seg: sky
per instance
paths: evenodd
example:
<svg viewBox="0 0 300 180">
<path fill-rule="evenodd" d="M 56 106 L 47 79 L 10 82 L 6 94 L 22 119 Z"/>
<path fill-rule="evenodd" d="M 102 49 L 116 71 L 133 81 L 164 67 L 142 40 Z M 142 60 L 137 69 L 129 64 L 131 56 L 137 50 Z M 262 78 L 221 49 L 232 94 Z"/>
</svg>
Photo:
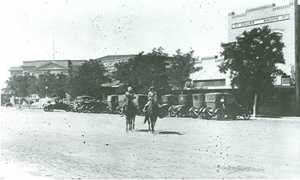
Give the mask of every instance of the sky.
<svg viewBox="0 0 300 180">
<path fill-rule="evenodd" d="M 175 0 L 28 0 L 24 1 L 18 0 L 0 0 L 0 20 L 1 24 L 0 31 L 0 88 L 5 87 L 5 82 L 9 76 L 9 68 L 13 66 L 20 66 L 24 60 L 50 60 L 54 58 L 58 60 L 63 59 L 89 59 L 98 58 L 106 55 L 125 54 L 135 54 L 142 51 L 148 52 L 157 47 L 163 47 L 168 54 L 173 55 L 178 48 L 185 52 L 194 49 L 196 57 L 200 57 L 218 55 L 221 50 L 220 44 L 227 41 L 227 14 L 233 11 L 238 13 L 246 11 L 245 9 L 273 3 L 277 5 L 288 4 L 291 0 Z"/>
</svg>

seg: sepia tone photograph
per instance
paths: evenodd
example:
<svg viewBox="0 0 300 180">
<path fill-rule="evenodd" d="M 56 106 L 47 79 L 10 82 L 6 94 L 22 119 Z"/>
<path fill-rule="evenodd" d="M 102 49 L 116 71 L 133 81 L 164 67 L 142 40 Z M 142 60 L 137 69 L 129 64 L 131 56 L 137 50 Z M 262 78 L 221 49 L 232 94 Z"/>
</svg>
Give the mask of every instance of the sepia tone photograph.
<svg viewBox="0 0 300 180">
<path fill-rule="evenodd" d="M 300 2 L 296 0 L 144 0 L 29 0 L 25 1 L 5 0 L 0 5 L 0 19 L 2 23 L 0 30 L 0 85 L 1 95 L 0 118 L 0 180 L 42 180 L 65 179 L 69 180 L 116 179 L 300 179 Z"/>
</svg>

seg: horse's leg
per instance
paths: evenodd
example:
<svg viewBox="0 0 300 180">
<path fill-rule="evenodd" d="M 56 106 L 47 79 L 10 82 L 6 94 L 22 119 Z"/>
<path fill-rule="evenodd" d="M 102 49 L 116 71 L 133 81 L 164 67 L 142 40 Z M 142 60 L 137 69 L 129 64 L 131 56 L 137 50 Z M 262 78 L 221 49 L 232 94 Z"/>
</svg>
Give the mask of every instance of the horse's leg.
<svg viewBox="0 0 300 180">
<path fill-rule="evenodd" d="M 151 118 L 151 132 L 154 133 L 154 126 L 155 124 L 154 119 L 156 118 L 152 117 Z"/>
<path fill-rule="evenodd" d="M 157 116 L 154 118 L 153 124 L 154 124 L 153 126 L 154 128 L 157 120 Z"/>
<path fill-rule="evenodd" d="M 152 133 L 154 133 L 155 129 L 155 125 L 157 120 L 157 116 L 152 116 L 151 121 L 151 125 L 152 125 L 151 129 L 152 127 Z"/>
<path fill-rule="evenodd" d="M 135 114 L 132 119 L 132 124 L 134 130 L 135 128 Z"/>
<path fill-rule="evenodd" d="M 148 131 L 151 131 L 151 126 L 150 117 L 147 119 L 148 123 Z"/>
<path fill-rule="evenodd" d="M 128 127 L 129 129 L 128 125 L 129 127 L 129 122 L 128 115 L 126 115 L 126 132 L 128 132 Z"/>
<path fill-rule="evenodd" d="M 133 121 L 132 116 L 131 114 L 129 120 L 130 131 L 132 131 L 133 126 L 132 122 L 133 123 L 132 119 Z"/>
</svg>

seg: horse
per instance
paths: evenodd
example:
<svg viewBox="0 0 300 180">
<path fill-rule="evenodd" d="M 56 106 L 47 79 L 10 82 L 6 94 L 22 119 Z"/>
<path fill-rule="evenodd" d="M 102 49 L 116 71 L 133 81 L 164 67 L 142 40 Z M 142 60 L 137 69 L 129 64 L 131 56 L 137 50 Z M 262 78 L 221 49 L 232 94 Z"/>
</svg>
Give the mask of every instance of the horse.
<svg viewBox="0 0 300 180">
<path fill-rule="evenodd" d="M 135 129 L 135 117 L 137 112 L 137 108 L 136 107 L 132 101 L 128 101 L 128 102 L 124 107 L 124 113 L 126 117 L 126 132 L 131 131 L 134 129 Z"/>
<path fill-rule="evenodd" d="M 157 118 L 159 114 L 159 106 L 156 102 L 152 100 L 149 104 L 147 108 L 146 106 L 145 113 L 146 117 L 145 121 L 149 122 L 148 123 L 148 131 L 151 131 L 153 134 L 155 130 L 155 124 L 157 120 Z"/>
</svg>

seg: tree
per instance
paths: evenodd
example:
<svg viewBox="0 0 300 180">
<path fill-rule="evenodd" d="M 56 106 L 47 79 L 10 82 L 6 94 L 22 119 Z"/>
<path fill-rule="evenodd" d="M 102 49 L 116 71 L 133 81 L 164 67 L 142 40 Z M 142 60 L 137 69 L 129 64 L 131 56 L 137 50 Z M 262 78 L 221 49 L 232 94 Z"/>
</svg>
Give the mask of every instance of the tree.
<svg viewBox="0 0 300 180">
<path fill-rule="evenodd" d="M 68 84 L 69 78 L 68 76 L 62 73 L 58 74 L 56 74 L 54 79 L 51 84 L 51 88 L 53 88 L 53 92 L 52 90 L 53 96 L 55 96 L 60 98 L 64 98 L 65 97 L 65 93 L 68 92 L 69 92 L 69 88 Z"/>
<path fill-rule="evenodd" d="M 197 59 L 193 57 L 193 55 L 194 51 L 192 50 L 185 54 L 182 53 L 180 49 L 179 48 L 176 52 L 176 53 L 172 58 L 170 62 L 170 68 L 168 68 L 168 73 L 169 79 L 171 84 L 182 91 L 184 89 L 186 81 L 189 79 L 190 74 L 199 70 L 200 69 L 199 67 L 195 67 L 195 63 Z"/>
<path fill-rule="evenodd" d="M 115 79 L 119 80 L 123 83 L 127 85 L 133 86 L 136 92 L 141 93 L 147 92 L 148 87 L 153 86 L 157 89 L 159 93 L 164 93 L 170 90 L 168 83 L 168 78 L 166 68 L 166 63 L 170 58 L 167 54 L 163 52 L 163 48 L 154 48 L 151 53 L 145 54 L 142 52 L 132 59 L 127 62 L 117 63 L 115 66 L 117 70 L 114 74 Z"/>
<path fill-rule="evenodd" d="M 55 81 L 57 80 L 56 75 L 48 72 L 47 73 L 41 74 L 39 75 L 37 85 L 37 91 L 40 96 L 45 97 L 43 96 L 48 96 L 52 97 L 57 96 L 56 92 L 59 91 L 56 89 L 60 89 L 63 87 L 57 86 Z"/>
<path fill-rule="evenodd" d="M 10 77 L 6 82 L 7 84 L 7 90 L 10 91 L 14 92 L 15 95 L 19 97 L 25 97 L 30 95 L 36 92 L 36 85 L 37 81 L 36 77 L 31 75 L 27 73 L 23 74 L 25 75 L 15 76 Z"/>
<path fill-rule="evenodd" d="M 110 81 L 110 80 L 106 75 L 106 70 L 103 64 L 99 63 L 95 60 L 89 60 L 80 66 L 78 72 L 77 71 L 72 74 L 70 82 L 71 94 L 74 96 L 83 95 L 87 95 L 95 97 L 101 97 L 102 93 L 101 92 L 102 88 L 102 84 Z"/>
<path fill-rule="evenodd" d="M 282 50 L 284 46 L 281 35 L 275 32 L 271 32 L 269 26 L 265 26 L 261 28 L 255 28 L 250 31 L 246 31 L 236 38 L 236 41 L 222 45 L 223 50 L 222 54 L 224 57 L 224 62 L 219 67 L 222 73 L 230 72 L 231 83 L 233 87 L 236 86 L 240 92 L 244 94 L 248 97 L 253 97 L 253 115 L 256 116 L 257 102 L 260 95 L 266 94 L 272 90 L 275 77 L 284 73 L 277 67 L 277 64 L 283 64 L 284 62 L 283 54 Z"/>
<path fill-rule="evenodd" d="M 65 96 L 65 92 L 68 92 L 68 79 L 67 75 L 63 74 L 53 74 L 47 73 L 41 74 L 38 78 L 34 76 L 27 73 L 23 74 L 25 75 L 14 76 L 9 78 L 7 82 L 7 87 L 8 91 L 12 91 L 14 92 L 16 96 L 23 97 L 29 96 L 33 94 L 39 94 L 39 96 L 46 96 L 46 95 L 51 97 L 56 96 L 62 98 Z"/>
</svg>

